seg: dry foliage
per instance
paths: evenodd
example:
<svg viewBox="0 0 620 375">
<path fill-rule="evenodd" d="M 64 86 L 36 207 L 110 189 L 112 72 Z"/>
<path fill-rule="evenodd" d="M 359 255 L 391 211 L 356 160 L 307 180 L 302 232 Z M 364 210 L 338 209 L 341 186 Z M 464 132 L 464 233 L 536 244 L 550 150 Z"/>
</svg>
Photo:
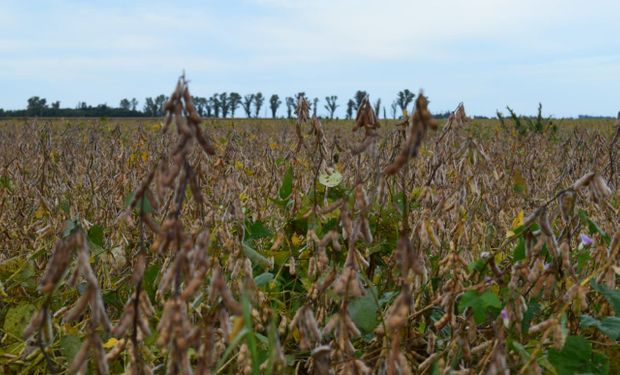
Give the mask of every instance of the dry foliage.
<svg viewBox="0 0 620 375">
<path fill-rule="evenodd" d="M 379 123 L 367 97 L 360 106 L 353 130 L 363 129 L 362 136 L 337 122 L 324 124 L 308 115 L 308 102 L 300 96 L 295 126 L 276 123 L 205 123 L 193 108 L 186 80 L 182 77 L 172 93 L 163 122 L 14 120 L 0 124 L 0 317 L 1 326 L 0 369 L 3 373 L 42 373 L 215 374 L 219 373 L 404 374 L 524 374 L 620 371 L 615 353 L 620 332 L 620 292 L 615 288 L 620 268 L 619 197 L 616 154 L 620 127 L 565 125 L 557 132 L 520 133 L 511 128 L 469 120 L 461 103 L 442 126 L 432 118 L 425 95 L 418 95 L 414 114 L 400 123 Z"/>
</svg>

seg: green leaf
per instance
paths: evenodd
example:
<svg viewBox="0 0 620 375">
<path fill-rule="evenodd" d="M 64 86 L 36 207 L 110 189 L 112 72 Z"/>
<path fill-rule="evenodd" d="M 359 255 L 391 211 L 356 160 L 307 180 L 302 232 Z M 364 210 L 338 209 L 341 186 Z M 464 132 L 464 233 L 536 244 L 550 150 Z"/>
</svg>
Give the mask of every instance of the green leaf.
<svg viewBox="0 0 620 375">
<path fill-rule="evenodd" d="M 557 371 L 559 375 L 568 375 L 588 373 L 595 374 L 607 374 L 609 369 L 607 357 L 600 353 L 593 352 L 591 343 L 586 338 L 579 336 L 567 336 L 564 346 L 560 352 L 554 349 L 549 349 L 548 358 Z"/>
<path fill-rule="evenodd" d="M 150 264 L 146 269 L 144 274 L 143 283 L 144 290 L 147 292 L 151 300 L 154 300 L 158 286 L 156 283 L 157 276 L 158 276 L 161 270 L 161 266 L 157 264 Z"/>
<path fill-rule="evenodd" d="M 360 329 L 362 333 L 371 333 L 379 323 L 377 317 L 377 313 L 379 306 L 377 303 L 377 292 L 375 288 L 369 288 L 363 296 L 352 299 L 348 307 L 349 314 L 356 326 Z"/>
<path fill-rule="evenodd" d="M 245 292 L 242 292 L 241 297 L 242 310 L 244 323 L 244 327 L 248 330 L 248 334 L 246 336 L 246 341 L 252 360 L 252 374 L 259 374 L 259 363 L 257 346 L 255 333 L 253 327 L 251 313 L 252 309 L 247 295 Z"/>
<path fill-rule="evenodd" d="M 31 304 L 25 303 L 16 306 L 9 309 L 5 317 L 3 329 L 10 337 L 21 340 L 24 330 L 30 321 L 31 317 L 38 310 Z"/>
<path fill-rule="evenodd" d="M 620 335 L 620 317 L 612 316 L 605 317 L 600 321 L 588 315 L 581 315 L 581 327 L 595 327 L 597 328 L 606 335 L 613 340 L 616 340 Z"/>
<path fill-rule="evenodd" d="M 3 189 L 12 190 L 12 182 L 10 178 L 6 176 L 2 176 L 1 178 L 0 176 L 0 189 Z"/>
<path fill-rule="evenodd" d="M 526 258 L 526 248 L 525 241 L 524 237 L 520 237 L 518 240 L 517 246 L 515 248 L 513 254 L 513 261 L 519 261 Z"/>
<path fill-rule="evenodd" d="M 257 286 L 260 287 L 269 283 L 274 279 L 274 275 L 273 274 L 269 272 L 265 272 L 255 277 L 254 280 Z"/>
<path fill-rule="evenodd" d="M 243 250 L 245 255 L 251 260 L 253 264 L 258 265 L 266 269 L 272 269 L 273 265 L 273 262 L 252 248 L 247 244 L 243 242 Z"/>
<path fill-rule="evenodd" d="M 67 364 L 71 364 L 81 346 L 81 341 L 78 337 L 74 336 L 63 336 L 60 341 L 60 345 L 61 351 L 65 358 L 67 362 Z"/>
<path fill-rule="evenodd" d="M 292 192 L 293 180 L 294 173 L 293 175 L 293 170 L 292 166 L 289 166 L 286 171 L 283 177 L 282 184 L 279 190 L 279 198 L 282 199 L 287 199 L 291 194 Z"/>
<path fill-rule="evenodd" d="M 599 234 L 602 239 L 608 244 L 611 242 L 611 237 L 595 223 L 589 218 L 586 211 L 581 209 L 579 212 L 579 216 L 582 221 L 587 225 L 588 229 L 590 235 Z"/>
<path fill-rule="evenodd" d="M 136 202 L 135 208 L 135 212 L 138 214 L 140 213 L 141 205 L 143 205 L 143 213 L 146 214 L 153 212 L 153 207 L 151 203 L 144 193 L 140 201 Z M 136 193 L 135 192 L 131 192 L 127 197 L 124 202 L 124 208 L 128 208 L 131 203 L 134 199 Z"/>
<path fill-rule="evenodd" d="M 254 240 L 269 237 L 273 236 L 271 232 L 267 227 L 262 221 L 257 221 L 252 223 L 246 220 L 246 233 L 245 240 Z"/>
<path fill-rule="evenodd" d="M 333 171 L 332 173 L 328 174 L 329 173 L 324 173 L 319 176 L 319 183 L 327 187 L 334 187 L 338 185 L 342 182 L 343 177 L 341 173 L 337 171 Z"/>
<path fill-rule="evenodd" d="M 596 283 L 595 279 L 590 281 L 591 288 L 600 293 L 606 298 L 608 302 L 612 307 L 615 313 L 620 316 L 620 290 L 611 289 L 604 285 Z"/>
<path fill-rule="evenodd" d="M 485 291 L 484 293 L 480 294 L 475 291 L 468 291 L 463 294 L 460 299 L 458 305 L 459 313 L 462 313 L 466 308 L 471 307 L 476 323 L 480 324 L 487 320 L 488 315 L 497 313 L 502 306 L 501 302 L 495 293 L 491 291 Z"/>
<path fill-rule="evenodd" d="M 78 226 L 78 224 L 77 219 L 69 219 L 64 222 L 63 236 L 65 238 L 71 235 Z"/>
<path fill-rule="evenodd" d="M 98 225 L 95 225 L 89 229 L 87 236 L 88 236 L 88 240 L 93 244 L 101 248 L 105 247 L 104 246 L 104 230 L 102 226 Z"/>
<path fill-rule="evenodd" d="M 484 260 L 479 259 L 474 261 L 470 262 L 467 266 L 468 271 L 471 272 L 476 271 L 481 272 L 486 268 L 487 262 Z"/>
</svg>

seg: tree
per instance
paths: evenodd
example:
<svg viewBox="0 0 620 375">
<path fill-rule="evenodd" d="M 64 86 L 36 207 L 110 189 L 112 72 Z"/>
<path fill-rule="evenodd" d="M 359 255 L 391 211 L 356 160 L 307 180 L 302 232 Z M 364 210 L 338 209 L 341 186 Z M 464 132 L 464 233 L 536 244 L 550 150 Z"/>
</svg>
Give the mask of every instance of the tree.
<svg viewBox="0 0 620 375">
<path fill-rule="evenodd" d="M 282 103 L 277 94 L 273 94 L 270 98 L 270 107 L 272 114 L 272 118 L 275 119 L 276 117 L 276 113 L 278 108 Z"/>
<path fill-rule="evenodd" d="M 355 110 L 357 111 L 361 105 L 363 101 L 368 95 L 369 94 L 365 91 L 363 91 L 357 90 L 354 96 L 355 104 Z"/>
<path fill-rule="evenodd" d="M 397 118 L 397 113 L 398 105 L 397 101 L 394 101 L 391 105 L 391 110 L 392 118 L 395 119 Z"/>
<path fill-rule="evenodd" d="M 206 111 L 208 104 L 208 102 L 206 98 L 192 96 L 192 102 L 194 105 L 199 116 L 204 117 L 206 116 Z"/>
<path fill-rule="evenodd" d="M 159 117 L 163 116 L 165 113 L 165 104 L 168 100 L 168 97 L 164 95 L 160 95 L 156 97 L 154 101 L 157 109 L 156 110 L 156 116 Z"/>
<path fill-rule="evenodd" d="M 292 114 L 295 108 L 295 102 L 294 98 L 290 97 L 286 97 L 285 102 L 286 100 L 287 110 L 287 118 L 290 119 L 292 118 Z"/>
<path fill-rule="evenodd" d="M 378 118 L 380 114 L 381 104 L 381 100 L 379 97 L 375 103 L 374 108 L 374 110 L 376 115 Z"/>
<path fill-rule="evenodd" d="M 398 91 L 396 103 L 400 108 L 403 113 L 406 109 L 407 109 L 408 105 L 412 102 L 415 96 L 416 95 L 407 89 L 404 90 L 399 92 Z"/>
<path fill-rule="evenodd" d="M 131 109 L 132 111 L 136 111 L 137 109 L 138 104 L 138 100 L 136 98 L 132 98 L 131 101 Z"/>
<path fill-rule="evenodd" d="M 249 95 L 245 95 L 242 104 L 242 106 L 246 114 L 247 118 L 251 118 L 251 107 L 254 100 L 255 95 L 253 94 L 247 94 Z"/>
<path fill-rule="evenodd" d="M 216 92 L 215 95 L 214 93 L 210 99 L 209 98 L 211 108 L 213 109 L 214 115 L 217 119 L 219 116 L 221 105 L 218 94 Z"/>
<path fill-rule="evenodd" d="M 319 100 L 319 99 L 315 97 L 313 100 L 313 116 L 316 117 L 317 115 L 317 108 Z"/>
<path fill-rule="evenodd" d="M 265 99 L 262 93 L 260 92 L 259 92 L 255 95 L 254 99 L 255 111 L 255 117 L 259 117 L 260 110 L 263 104 Z"/>
<path fill-rule="evenodd" d="M 241 95 L 235 92 L 231 92 L 229 96 L 229 104 L 231 113 L 231 117 L 234 118 L 236 109 L 238 108 L 241 103 L 241 99 L 242 99 Z"/>
<path fill-rule="evenodd" d="M 58 110 L 60 107 L 60 101 L 54 101 L 56 102 L 52 102 L 51 107 L 53 109 Z"/>
<path fill-rule="evenodd" d="M 126 98 L 125 98 L 120 101 L 119 107 L 124 110 L 130 110 L 131 105 L 130 101 Z"/>
<path fill-rule="evenodd" d="M 337 99 L 337 96 L 333 95 L 332 96 L 326 97 L 325 98 L 325 99 L 327 103 L 324 107 L 329 113 L 330 119 L 334 119 L 334 114 L 338 106 L 336 103 Z"/>
<path fill-rule="evenodd" d="M 45 98 L 41 98 L 37 96 L 35 96 L 28 99 L 26 111 L 29 116 L 41 116 L 47 108 L 47 102 Z"/>
<path fill-rule="evenodd" d="M 147 97 L 146 99 L 145 97 L 145 102 L 143 110 L 144 114 L 149 117 L 153 117 L 157 116 L 157 106 L 154 101 L 152 97 Z"/>
<path fill-rule="evenodd" d="M 349 99 L 348 103 L 347 101 L 346 119 L 352 119 L 353 111 L 356 105 L 356 103 L 351 99 Z"/>
<path fill-rule="evenodd" d="M 300 92 L 295 95 L 295 98 L 297 102 L 303 97 L 307 99 L 305 93 L 306 92 Z"/>
<path fill-rule="evenodd" d="M 229 110 L 230 108 L 230 103 L 228 95 L 225 91 L 224 93 L 219 94 L 220 108 L 221 106 L 222 116 L 224 118 L 226 118 Z"/>
</svg>

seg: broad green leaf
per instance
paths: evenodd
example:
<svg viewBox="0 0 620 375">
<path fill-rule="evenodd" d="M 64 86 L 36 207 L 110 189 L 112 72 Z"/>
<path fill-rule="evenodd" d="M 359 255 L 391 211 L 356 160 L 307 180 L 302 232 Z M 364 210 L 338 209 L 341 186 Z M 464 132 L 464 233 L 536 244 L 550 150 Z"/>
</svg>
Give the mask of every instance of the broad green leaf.
<svg viewBox="0 0 620 375">
<path fill-rule="evenodd" d="M 592 374 L 607 374 L 609 367 L 607 358 L 602 354 L 593 352 L 591 343 L 585 338 L 580 336 L 568 336 L 561 352 L 554 349 L 549 349 L 548 358 L 557 371 L 559 375 L 568 375 L 589 373 Z"/>
<path fill-rule="evenodd" d="M 489 314 L 495 314 L 499 311 L 493 311 L 501 309 L 502 305 L 496 294 L 490 291 L 485 291 L 484 293 L 480 294 L 474 291 L 468 291 L 463 294 L 460 299 L 458 305 L 459 313 L 461 313 L 468 307 L 472 309 L 475 321 L 479 324 L 485 322 Z"/>
<path fill-rule="evenodd" d="M 265 272 L 255 277 L 254 280 L 257 286 L 260 287 L 265 285 L 272 281 L 274 279 L 274 275 L 273 274 L 269 272 Z"/>
<path fill-rule="evenodd" d="M 88 236 L 88 240 L 93 244 L 101 248 L 105 247 L 104 246 L 104 230 L 102 226 L 98 225 L 95 225 L 89 229 L 87 236 Z"/>
<path fill-rule="evenodd" d="M 356 326 L 360 329 L 362 333 L 369 333 L 373 331 L 378 324 L 377 313 L 379 307 L 377 303 L 377 293 L 375 288 L 368 288 L 365 294 L 359 297 L 352 299 L 348 307 L 349 314 Z"/>
<path fill-rule="evenodd" d="M 78 337 L 69 335 L 62 337 L 60 341 L 60 345 L 61 351 L 64 356 L 66 360 L 68 365 L 72 363 L 75 356 L 79 350 L 81 346 L 81 341 Z"/>
<path fill-rule="evenodd" d="M 286 171 L 283 177 L 282 184 L 279 190 L 279 198 L 282 199 L 286 199 L 290 196 L 292 192 L 293 180 L 293 170 L 292 166 L 289 166 Z"/>
<path fill-rule="evenodd" d="M 590 284 L 592 289 L 602 294 L 606 298 L 608 302 L 612 307 L 615 313 L 620 316 L 620 290 L 611 289 L 604 285 L 596 283 L 596 280 L 591 280 Z"/>
<path fill-rule="evenodd" d="M 613 316 L 605 317 L 600 321 L 588 315 L 582 315 L 581 320 L 581 327 L 595 327 L 605 334 L 613 340 L 616 340 L 620 335 L 620 317 Z"/>
<path fill-rule="evenodd" d="M 253 240 L 270 237 L 272 236 L 272 233 L 262 221 L 256 221 L 252 223 L 246 220 L 246 233 L 245 237 L 246 241 L 249 240 Z"/>
<path fill-rule="evenodd" d="M 151 203 L 144 193 L 140 201 L 135 204 L 135 211 L 138 215 L 139 214 L 142 206 L 143 213 L 146 214 L 153 212 L 153 207 Z M 136 192 L 135 194 L 135 191 L 130 193 L 127 197 L 124 202 L 124 208 L 128 208 L 131 203 L 134 199 Z"/>
<path fill-rule="evenodd" d="M 12 339 L 21 339 L 24 330 L 30 321 L 33 314 L 38 310 L 32 304 L 24 303 L 9 309 L 5 317 L 3 329 Z"/>
<path fill-rule="evenodd" d="M 526 258 L 526 250 L 525 239 L 522 237 L 520 237 L 514 250 L 513 255 L 513 261 L 519 261 Z"/>
</svg>

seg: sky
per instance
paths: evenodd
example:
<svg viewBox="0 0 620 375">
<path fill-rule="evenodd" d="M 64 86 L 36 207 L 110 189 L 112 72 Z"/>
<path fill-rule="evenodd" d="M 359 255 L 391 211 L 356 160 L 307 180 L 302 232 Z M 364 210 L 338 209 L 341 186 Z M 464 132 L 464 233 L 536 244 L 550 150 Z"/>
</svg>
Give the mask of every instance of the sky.
<svg viewBox="0 0 620 375">
<path fill-rule="evenodd" d="M 620 2 L 603 0 L 582 1 L 564 0 L 424 0 L 292 0 L 152 1 L 104 0 L 79 1 L 65 0 L 0 0 L 0 109 L 25 109 L 27 99 L 34 95 L 61 102 L 61 107 L 75 107 L 79 101 L 116 106 L 122 98 L 138 98 L 141 108 L 145 97 L 171 93 L 180 74 L 185 71 L 193 95 L 206 97 L 218 92 L 278 94 L 282 99 L 303 90 L 309 98 L 319 97 L 322 114 L 325 95 L 338 95 L 340 117 L 356 90 L 367 90 L 372 102 L 378 98 L 389 108 L 399 90 L 425 91 L 433 112 L 446 112 L 462 101 L 469 114 L 493 116 L 497 109 L 506 113 L 507 104 L 518 113 L 534 114 L 540 101 L 545 115 L 567 117 L 581 114 L 614 116 L 620 109 Z M 286 113 L 283 105 L 278 113 Z"/>
</svg>

